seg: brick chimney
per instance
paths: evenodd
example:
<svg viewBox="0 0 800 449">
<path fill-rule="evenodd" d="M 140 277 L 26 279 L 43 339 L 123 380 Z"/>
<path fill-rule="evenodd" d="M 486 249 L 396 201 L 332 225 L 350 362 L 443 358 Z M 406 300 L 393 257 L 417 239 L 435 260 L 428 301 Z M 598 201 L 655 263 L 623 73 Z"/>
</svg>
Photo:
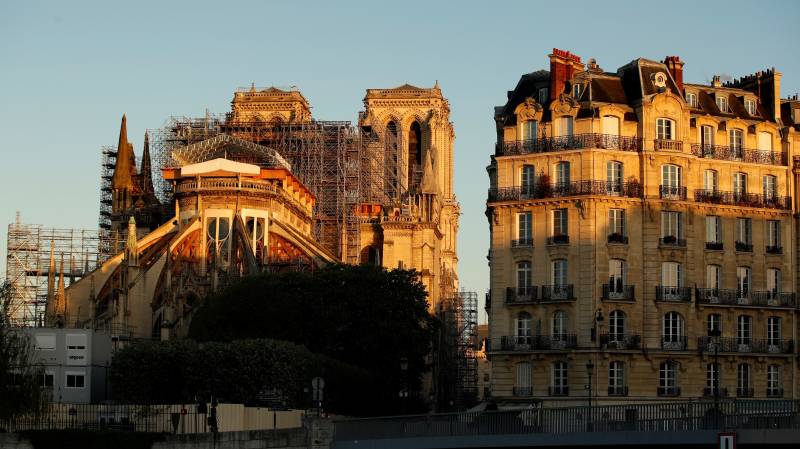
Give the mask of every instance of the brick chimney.
<svg viewBox="0 0 800 449">
<path fill-rule="evenodd" d="M 576 72 L 583 71 L 584 67 L 579 56 L 572 54 L 568 51 L 558 49 L 554 48 L 552 54 L 549 55 L 550 63 L 550 85 L 549 92 L 551 101 L 556 99 L 560 94 L 564 92 L 566 82 L 570 80 Z"/>
<path fill-rule="evenodd" d="M 754 93 L 759 97 L 759 101 L 766 109 L 769 115 L 768 118 L 777 122 L 780 117 L 780 82 L 783 75 L 773 67 L 770 69 L 756 72 L 755 74 L 746 76 L 726 84 L 727 87 L 732 87 L 747 90 Z"/>
<path fill-rule="evenodd" d="M 683 70 L 684 62 L 682 62 L 678 56 L 667 56 L 663 62 L 666 66 L 672 77 L 676 83 L 678 88 L 679 92 L 683 93 Z"/>
</svg>

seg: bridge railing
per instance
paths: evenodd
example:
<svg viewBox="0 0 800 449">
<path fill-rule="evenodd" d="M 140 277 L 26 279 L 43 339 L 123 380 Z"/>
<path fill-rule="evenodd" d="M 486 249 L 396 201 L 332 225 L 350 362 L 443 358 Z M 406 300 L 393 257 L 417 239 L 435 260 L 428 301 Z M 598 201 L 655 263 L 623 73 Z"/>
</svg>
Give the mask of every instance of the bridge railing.
<svg viewBox="0 0 800 449">
<path fill-rule="evenodd" d="M 607 432 L 624 431 L 647 432 L 665 432 L 716 429 L 800 429 L 800 401 L 788 400 L 761 401 L 753 400 L 720 401 L 718 411 L 711 401 L 674 402 L 586 407 L 550 408 L 530 408 L 515 410 L 421 415 L 341 420 L 335 422 L 334 441 L 342 441 L 431 437 L 518 434 L 530 433 L 559 434 L 583 432 Z"/>
</svg>

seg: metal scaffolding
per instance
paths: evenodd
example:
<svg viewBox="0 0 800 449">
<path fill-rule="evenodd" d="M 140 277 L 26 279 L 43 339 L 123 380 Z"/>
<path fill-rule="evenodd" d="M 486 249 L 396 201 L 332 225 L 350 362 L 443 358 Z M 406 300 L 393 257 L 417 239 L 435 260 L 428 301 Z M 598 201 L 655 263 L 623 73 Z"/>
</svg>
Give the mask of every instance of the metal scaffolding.
<svg viewBox="0 0 800 449">
<path fill-rule="evenodd" d="M 478 364 L 476 356 L 477 344 L 477 292 L 459 291 L 440 302 L 437 314 L 441 324 L 438 353 L 437 394 L 437 410 L 464 410 L 475 404 L 478 396 Z"/>
<path fill-rule="evenodd" d="M 8 225 L 6 279 L 11 288 L 11 299 L 7 313 L 12 323 L 18 326 L 40 326 L 44 324 L 44 316 L 48 294 L 48 284 L 61 275 L 60 268 L 62 259 L 64 264 L 63 274 L 67 286 L 83 277 L 121 249 L 124 242 L 107 231 L 99 230 L 63 229 L 46 228 L 41 225 L 22 223 L 18 213 L 15 222 Z M 51 265 L 51 254 L 55 263 Z"/>
</svg>

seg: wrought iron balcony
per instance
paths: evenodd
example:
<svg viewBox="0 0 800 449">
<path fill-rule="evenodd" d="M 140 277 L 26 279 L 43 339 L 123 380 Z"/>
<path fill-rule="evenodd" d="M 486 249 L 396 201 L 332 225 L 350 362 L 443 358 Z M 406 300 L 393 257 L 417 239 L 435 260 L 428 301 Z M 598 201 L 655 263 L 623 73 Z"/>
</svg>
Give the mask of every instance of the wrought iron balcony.
<svg viewBox="0 0 800 449">
<path fill-rule="evenodd" d="M 779 209 L 786 210 L 791 209 L 791 197 L 740 192 L 723 191 L 707 189 L 698 189 L 694 191 L 695 202 L 698 202 L 746 207 Z"/>
<path fill-rule="evenodd" d="M 735 248 L 737 252 L 751 252 L 753 251 L 753 247 L 752 243 L 748 243 L 739 241 L 735 241 Z"/>
<path fill-rule="evenodd" d="M 547 244 L 550 245 L 565 244 L 569 244 L 569 235 L 565 234 L 560 234 L 548 237 L 547 238 Z"/>
<path fill-rule="evenodd" d="M 514 387 L 513 386 L 512 391 L 513 396 L 522 397 L 529 397 L 533 395 L 533 391 L 532 387 Z"/>
<path fill-rule="evenodd" d="M 528 286 L 526 287 L 508 287 L 506 290 L 506 304 L 531 304 L 536 302 L 539 300 L 537 287 L 533 286 Z"/>
<path fill-rule="evenodd" d="M 717 397 L 727 397 L 728 393 L 727 388 L 723 387 L 715 388 L 705 387 L 703 391 L 703 395 L 706 397 L 712 397 L 716 396 L 714 391 L 716 388 L 717 392 Z"/>
<path fill-rule="evenodd" d="M 664 199 L 679 200 L 687 200 L 687 188 L 684 186 L 680 186 L 660 185 L 660 198 Z"/>
<path fill-rule="evenodd" d="M 780 255 L 784 252 L 782 252 L 782 247 L 780 246 L 767 245 L 766 248 L 766 253 L 769 254 L 776 255 Z"/>
<path fill-rule="evenodd" d="M 691 302 L 691 287 L 663 286 L 656 286 L 656 301 L 679 302 Z"/>
<path fill-rule="evenodd" d="M 550 302 L 574 300 L 573 288 L 573 284 L 564 284 L 560 285 L 545 285 L 541 286 L 542 298 L 540 299 L 544 302 Z"/>
<path fill-rule="evenodd" d="M 641 336 L 639 335 L 606 333 L 600 335 L 600 342 L 601 346 L 605 346 L 607 350 L 619 349 L 617 350 L 639 349 L 641 346 Z"/>
<path fill-rule="evenodd" d="M 679 152 L 683 151 L 683 142 L 678 140 L 660 139 L 654 139 L 654 149 L 661 151 L 674 151 Z"/>
<path fill-rule="evenodd" d="M 782 398 L 784 395 L 784 389 L 782 388 L 767 388 L 766 392 L 766 396 L 768 397 L 775 398 Z"/>
<path fill-rule="evenodd" d="M 602 284 L 602 300 L 625 301 L 635 301 L 635 285 L 607 284 Z"/>
<path fill-rule="evenodd" d="M 658 387 L 657 392 L 657 396 L 668 397 L 675 397 L 680 396 L 682 390 L 678 387 Z"/>
<path fill-rule="evenodd" d="M 565 385 L 566 386 L 552 386 L 548 388 L 548 392 L 549 396 L 568 396 L 569 392 L 569 388 Z"/>
<path fill-rule="evenodd" d="M 743 291 L 735 289 L 697 288 L 695 292 L 698 304 L 741 306 L 776 307 L 796 307 L 796 296 L 794 293 L 773 291 Z"/>
<path fill-rule="evenodd" d="M 749 398 L 754 396 L 754 389 L 752 388 L 737 388 L 736 392 L 736 396 L 739 397 Z"/>
<path fill-rule="evenodd" d="M 761 339 L 730 337 L 719 337 L 717 342 L 713 337 L 698 337 L 698 347 L 701 352 L 712 353 L 717 349 L 719 353 L 744 353 L 767 354 L 791 354 L 794 349 L 794 342 L 790 339 Z"/>
<path fill-rule="evenodd" d="M 682 248 L 686 247 L 686 240 L 683 238 L 679 238 L 675 236 L 664 236 L 659 239 L 659 245 L 667 247 L 678 247 Z"/>
<path fill-rule="evenodd" d="M 515 239 L 511 241 L 511 246 L 515 248 L 524 247 L 531 247 L 533 246 L 533 242 L 532 238 L 528 237 L 528 238 Z"/>
<path fill-rule="evenodd" d="M 574 182 L 546 184 L 540 183 L 528 186 L 521 186 L 494 188 L 488 189 L 488 201 L 512 201 L 570 197 L 588 195 L 619 196 L 623 197 L 638 198 L 642 196 L 642 186 L 638 181 L 620 182 L 612 182 L 600 180 L 583 180 Z"/>
<path fill-rule="evenodd" d="M 628 244 L 629 241 L 628 236 L 618 233 L 613 233 L 608 235 L 608 243 L 627 244 Z"/>
<path fill-rule="evenodd" d="M 679 351 L 683 351 L 688 350 L 688 336 L 662 336 L 661 341 L 661 348 L 664 350 Z"/>
<path fill-rule="evenodd" d="M 787 158 L 785 153 L 766 150 L 758 150 L 718 145 L 698 144 L 692 144 L 691 147 L 692 154 L 698 157 L 722 160 L 728 160 L 770 165 L 787 165 Z"/>
<path fill-rule="evenodd" d="M 546 137 L 535 139 L 520 140 L 499 142 L 496 145 L 496 155 L 501 156 L 552 152 L 577 149 L 606 149 L 637 152 L 642 150 L 642 140 L 637 137 L 591 133 L 575 134 L 570 136 Z"/>
<path fill-rule="evenodd" d="M 626 386 L 609 386 L 608 389 L 608 396 L 628 396 L 628 387 Z"/>
<path fill-rule="evenodd" d="M 723 250 L 724 246 L 723 242 L 707 242 L 706 241 L 705 246 L 707 250 Z"/>
<path fill-rule="evenodd" d="M 544 350 L 562 350 L 573 349 L 577 347 L 577 336 L 574 334 L 562 334 L 560 335 L 541 335 L 519 336 L 504 336 L 500 337 L 499 346 L 494 341 L 490 346 L 490 351 L 497 351 L 530 352 Z"/>
</svg>

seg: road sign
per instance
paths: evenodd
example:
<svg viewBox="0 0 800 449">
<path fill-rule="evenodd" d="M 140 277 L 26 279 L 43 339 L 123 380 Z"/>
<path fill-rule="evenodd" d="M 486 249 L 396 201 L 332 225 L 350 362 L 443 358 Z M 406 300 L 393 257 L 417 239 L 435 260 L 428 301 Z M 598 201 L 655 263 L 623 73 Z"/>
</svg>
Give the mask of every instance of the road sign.
<svg viewBox="0 0 800 449">
<path fill-rule="evenodd" d="M 719 449 L 736 449 L 736 432 L 727 432 L 723 433 L 718 433 L 718 445 Z"/>
</svg>

